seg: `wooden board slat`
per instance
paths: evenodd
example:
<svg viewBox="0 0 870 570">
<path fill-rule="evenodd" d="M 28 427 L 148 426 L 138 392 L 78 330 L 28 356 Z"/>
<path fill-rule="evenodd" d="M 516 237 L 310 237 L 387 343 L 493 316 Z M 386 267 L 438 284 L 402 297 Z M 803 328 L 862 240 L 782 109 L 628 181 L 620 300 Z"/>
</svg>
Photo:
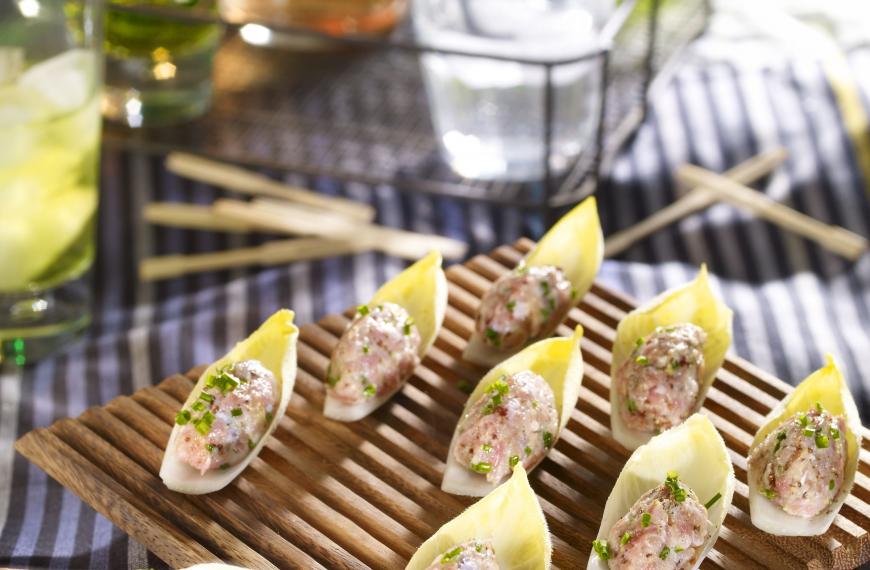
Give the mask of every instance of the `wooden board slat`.
<svg viewBox="0 0 870 570">
<path fill-rule="evenodd" d="M 296 389 L 285 417 L 257 459 L 227 489 L 205 496 L 184 496 L 165 489 L 157 474 L 175 412 L 191 390 L 202 368 L 168 378 L 154 386 L 24 435 L 16 444 L 17 450 L 167 562 L 177 567 L 218 559 L 256 568 L 401 568 L 422 541 L 475 500 L 442 493 L 440 486 L 450 437 L 467 395 L 458 387 L 475 383 L 486 370 L 460 360 L 479 300 L 493 280 L 518 262 L 533 242 L 522 240 L 448 269 L 450 305 L 439 339 L 405 388 L 372 416 L 350 425 L 323 418 L 323 381 L 330 354 L 352 313 L 333 315 L 301 328 Z M 616 324 L 635 304 L 627 297 L 596 284 L 558 331 L 567 335 L 578 322 L 586 331 L 582 346 L 586 368 L 580 400 L 559 442 L 530 478 L 546 515 L 553 538 L 555 568 L 584 568 L 607 496 L 629 453 L 609 435 L 609 369 Z M 708 395 L 703 411 L 713 421 L 728 446 L 738 479 L 733 502 L 718 541 L 702 568 L 851 568 L 870 560 L 870 434 L 866 429 L 856 486 L 829 532 L 814 538 L 773 537 L 753 528 L 748 513 L 745 454 L 761 419 L 791 387 L 739 358 L 729 357 Z"/>
</svg>

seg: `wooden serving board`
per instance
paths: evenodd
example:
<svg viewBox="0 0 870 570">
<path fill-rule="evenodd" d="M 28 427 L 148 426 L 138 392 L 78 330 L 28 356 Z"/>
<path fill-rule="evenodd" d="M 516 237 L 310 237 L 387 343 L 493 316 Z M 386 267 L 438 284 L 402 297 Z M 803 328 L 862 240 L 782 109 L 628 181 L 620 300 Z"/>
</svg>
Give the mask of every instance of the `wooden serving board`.
<svg viewBox="0 0 870 570">
<path fill-rule="evenodd" d="M 349 425 L 322 417 L 323 380 L 331 351 L 352 314 L 335 315 L 301 328 L 297 386 L 285 417 L 260 455 L 235 482 L 222 491 L 204 496 L 186 496 L 166 490 L 157 474 L 176 410 L 186 397 L 201 369 L 178 375 L 70 419 L 28 433 L 15 444 L 18 451 L 168 563 L 177 567 L 220 559 L 253 568 L 402 568 L 420 543 L 474 500 L 452 496 L 439 490 L 451 434 L 467 396 L 460 387 L 472 386 L 486 371 L 462 361 L 460 356 L 472 329 L 474 312 L 485 289 L 534 245 L 526 239 L 448 270 L 450 301 L 445 323 L 437 342 L 406 387 L 371 417 Z M 612 342 L 618 322 L 634 305 L 623 296 L 596 285 L 558 332 L 568 335 L 578 321 L 586 330 L 582 348 L 586 367 L 580 401 L 557 445 L 530 477 L 547 517 L 554 544 L 553 563 L 557 568 L 584 568 L 609 492 L 629 453 L 609 436 L 609 372 Z M 855 487 L 829 532 L 816 538 L 773 537 L 753 528 L 748 513 L 745 454 L 762 417 L 792 388 L 740 359 L 728 358 L 708 395 L 703 410 L 720 431 L 729 449 L 738 480 L 734 500 L 715 547 L 702 568 L 849 568 L 870 560 L 870 432 L 866 431 Z"/>
</svg>

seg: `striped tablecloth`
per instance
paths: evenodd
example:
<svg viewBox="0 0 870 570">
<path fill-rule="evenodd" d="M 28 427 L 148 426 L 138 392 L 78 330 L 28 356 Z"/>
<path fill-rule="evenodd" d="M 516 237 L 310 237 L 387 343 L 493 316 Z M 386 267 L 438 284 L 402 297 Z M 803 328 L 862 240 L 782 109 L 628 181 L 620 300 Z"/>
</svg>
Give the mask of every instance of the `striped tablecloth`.
<svg viewBox="0 0 870 570">
<path fill-rule="evenodd" d="M 404 267 L 400 261 L 373 253 L 256 271 L 207 274 L 150 285 L 136 282 L 138 258 L 157 253 L 206 251 L 256 243 L 263 237 L 222 235 L 146 227 L 136 213 L 150 199 L 209 202 L 219 194 L 213 189 L 168 175 L 159 159 L 107 150 L 103 159 L 99 257 L 94 270 L 97 299 L 95 323 L 87 339 L 63 354 L 21 371 L 6 366 L 0 374 L 0 565 L 37 568 L 161 568 L 163 563 L 11 450 L 13 441 L 21 434 L 189 368 L 213 360 L 281 305 L 294 308 L 303 324 L 368 298 L 378 285 Z M 764 187 L 770 196 L 824 221 L 870 236 L 867 174 L 860 169 L 862 143 L 846 127 L 866 129 L 857 136 L 868 137 L 866 126 L 843 114 L 841 95 L 822 66 L 813 62 L 747 70 L 723 63 L 685 69 L 656 93 L 649 116 L 630 145 L 620 154 L 598 196 L 606 233 L 628 227 L 674 199 L 672 168 L 686 160 L 720 171 L 778 144 L 787 147 L 792 158 Z M 865 419 L 870 413 L 870 254 L 852 265 L 806 241 L 724 205 L 717 205 L 635 245 L 617 260 L 606 260 L 599 279 L 642 300 L 691 278 L 700 263 L 706 260 L 727 303 L 735 310 L 735 352 L 793 384 L 821 365 L 824 352 L 833 352 L 843 364 Z M 393 189 L 290 177 L 292 182 L 376 204 L 380 223 L 466 239 L 477 253 L 524 235 L 540 236 L 541 221 L 520 211 L 397 193 Z M 870 113 L 870 50 L 855 50 L 846 61 L 858 83 L 852 87 L 865 113 Z"/>
</svg>

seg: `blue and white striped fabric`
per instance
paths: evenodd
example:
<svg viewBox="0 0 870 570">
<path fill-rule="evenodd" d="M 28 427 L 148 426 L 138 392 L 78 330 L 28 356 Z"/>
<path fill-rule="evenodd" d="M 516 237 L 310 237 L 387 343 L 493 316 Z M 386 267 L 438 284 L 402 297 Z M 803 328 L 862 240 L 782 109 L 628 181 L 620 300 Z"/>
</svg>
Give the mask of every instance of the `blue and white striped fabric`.
<svg viewBox="0 0 870 570">
<path fill-rule="evenodd" d="M 147 285 L 136 282 L 136 259 L 158 253 L 207 251 L 260 242 L 263 236 L 234 236 L 145 227 L 136 212 L 149 200 L 182 200 L 208 203 L 218 194 L 212 189 L 167 175 L 158 159 L 107 151 L 104 156 L 99 258 L 94 271 L 98 300 L 95 325 L 88 338 L 65 354 L 23 370 L 1 368 L 0 384 L 0 565 L 36 568 L 163 568 L 163 563 L 15 453 L 10 445 L 20 434 L 82 411 L 218 356 L 279 306 L 294 307 L 301 322 L 309 322 L 369 297 L 379 284 L 402 268 L 400 261 L 373 253 L 256 271 L 214 273 Z M 870 207 L 865 180 L 839 115 L 836 100 L 820 67 L 812 63 L 745 72 L 726 64 L 685 69 L 657 93 L 647 120 L 615 162 L 611 176 L 598 195 L 606 233 L 628 227 L 674 199 L 672 168 L 686 161 L 721 171 L 777 144 L 787 147 L 792 158 L 765 186 L 767 194 L 821 220 L 870 236 Z M 824 352 L 833 352 L 843 364 L 864 418 L 870 415 L 870 255 L 852 265 L 806 241 L 724 205 L 717 205 L 635 245 L 619 259 L 606 261 L 599 279 L 642 300 L 691 278 L 701 262 L 707 261 L 728 304 L 735 310 L 735 352 L 793 384 L 821 365 Z M 542 222 L 519 211 L 413 195 L 398 195 L 393 189 L 288 177 L 289 181 L 376 204 L 380 223 L 467 239 L 476 253 L 524 235 L 540 236 Z M 864 107 L 870 113 L 870 50 L 852 52 L 849 62 L 859 83 Z"/>
</svg>

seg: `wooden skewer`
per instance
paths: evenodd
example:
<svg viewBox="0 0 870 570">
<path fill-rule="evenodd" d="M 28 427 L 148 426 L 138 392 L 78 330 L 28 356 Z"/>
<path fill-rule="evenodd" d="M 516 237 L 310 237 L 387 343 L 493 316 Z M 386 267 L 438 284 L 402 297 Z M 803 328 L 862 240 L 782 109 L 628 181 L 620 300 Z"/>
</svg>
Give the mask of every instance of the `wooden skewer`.
<svg viewBox="0 0 870 570">
<path fill-rule="evenodd" d="M 210 205 L 200 205 L 171 202 L 153 202 L 146 205 L 143 211 L 143 219 L 150 223 L 165 226 L 189 229 L 238 233 L 246 233 L 258 229 L 251 225 L 215 215 Z"/>
<path fill-rule="evenodd" d="M 366 242 L 371 249 L 406 259 L 418 259 L 436 248 L 446 259 L 461 259 L 467 251 L 467 244 L 455 239 L 437 235 L 417 233 L 370 224 L 350 222 L 346 219 L 328 212 L 316 211 L 288 203 L 265 199 L 257 199 L 252 202 L 223 199 L 214 202 L 215 215 L 239 222 L 253 224 L 278 232 L 294 235 L 312 235 L 322 237 Z"/>
<path fill-rule="evenodd" d="M 287 240 L 278 240 L 252 247 L 234 249 L 213 253 L 182 255 L 172 255 L 147 258 L 141 261 L 139 268 L 140 279 L 148 281 L 166 279 L 186 274 L 256 265 L 277 265 L 296 261 L 322 258 L 355 253 L 371 248 L 363 241 L 350 241 L 330 240 L 319 238 L 298 238 Z"/>
<path fill-rule="evenodd" d="M 718 198 L 715 194 L 702 187 L 697 187 L 667 206 L 659 210 L 647 218 L 624 230 L 610 235 L 605 241 L 605 257 L 611 257 L 623 251 L 639 240 L 683 218 L 714 204 Z M 750 184 L 769 174 L 785 161 L 787 154 L 783 148 L 780 147 L 755 156 L 726 171 L 723 176 L 742 184 Z"/>
<path fill-rule="evenodd" d="M 866 238 L 839 226 L 829 225 L 777 202 L 765 195 L 719 174 L 694 165 L 686 165 L 680 167 L 676 172 L 677 179 L 688 185 L 701 186 L 713 194 L 717 199 L 752 212 L 758 216 L 793 232 L 815 241 L 829 250 L 854 261 L 865 252 L 870 244 Z"/>
<path fill-rule="evenodd" d="M 166 160 L 166 166 L 168 170 L 181 176 L 207 183 L 241 193 L 258 196 L 267 196 L 329 210 L 358 221 L 368 222 L 374 219 L 375 209 L 369 205 L 347 199 L 328 196 L 302 188 L 294 187 L 240 167 L 189 154 L 173 152 L 169 154 Z"/>
</svg>

